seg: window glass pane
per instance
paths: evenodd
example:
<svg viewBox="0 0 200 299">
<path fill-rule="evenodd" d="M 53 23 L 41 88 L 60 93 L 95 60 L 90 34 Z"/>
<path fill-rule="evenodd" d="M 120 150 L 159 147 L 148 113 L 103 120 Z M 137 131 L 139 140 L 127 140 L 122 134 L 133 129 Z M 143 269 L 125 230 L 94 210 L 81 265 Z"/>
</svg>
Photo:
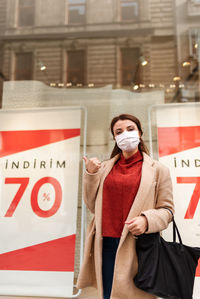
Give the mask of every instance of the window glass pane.
<svg viewBox="0 0 200 299">
<path fill-rule="evenodd" d="M 70 24 L 75 23 L 84 23 L 85 21 L 85 7 L 84 5 L 80 5 L 74 6 L 70 5 L 69 8 L 69 22 Z"/>
<path fill-rule="evenodd" d="M 138 4 L 135 2 L 129 2 L 123 1 L 125 2 L 121 2 L 121 14 L 122 20 L 133 20 L 137 18 L 138 16 Z"/>
<path fill-rule="evenodd" d="M 20 54 L 22 53 L 17 53 L 16 56 L 15 74 L 15 79 L 18 80 L 31 80 L 32 78 L 32 53 L 26 53 Z"/>
<path fill-rule="evenodd" d="M 121 49 L 121 66 L 122 72 L 121 76 L 122 80 L 122 85 L 127 86 L 129 86 L 138 80 L 138 75 L 140 75 L 136 72 L 140 70 L 138 68 L 139 62 L 139 58 L 140 50 L 136 48 L 132 49 L 128 49 L 123 48 L 125 49 Z"/>
<path fill-rule="evenodd" d="M 86 19 L 85 17 L 86 13 L 85 8 L 85 0 L 69 0 L 68 3 L 68 12 L 69 24 L 74 24 L 85 23 Z"/>
<path fill-rule="evenodd" d="M 19 0 L 19 5 L 20 9 L 22 7 L 29 7 L 33 6 L 33 2 L 35 1 L 32 0 Z"/>
<path fill-rule="evenodd" d="M 195 4 L 200 4 L 200 0 L 193 0 L 191 1 Z"/>
<path fill-rule="evenodd" d="M 21 26 L 32 26 L 34 23 L 34 2 L 36 1 L 28 0 L 19 0 L 18 18 L 18 25 Z"/>
<path fill-rule="evenodd" d="M 85 84 L 85 55 L 84 51 L 73 51 L 75 52 L 69 51 L 68 53 L 68 57 L 67 76 L 67 80 L 70 84 L 71 82 L 73 86 L 76 86 L 78 84 Z"/>
</svg>

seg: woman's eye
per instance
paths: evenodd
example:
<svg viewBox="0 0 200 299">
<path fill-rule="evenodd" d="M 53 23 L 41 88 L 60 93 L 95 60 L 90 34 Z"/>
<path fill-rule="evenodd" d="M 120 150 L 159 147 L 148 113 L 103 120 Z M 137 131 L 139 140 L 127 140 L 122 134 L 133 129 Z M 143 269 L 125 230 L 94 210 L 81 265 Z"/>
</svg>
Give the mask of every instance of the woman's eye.
<svg viewBox="0 0 200 299">
<path fill-rule="evenodd" d="M 133 128 L 129 128 L 128 131 L 133 131 L 135 129 Z"/>
</svg>

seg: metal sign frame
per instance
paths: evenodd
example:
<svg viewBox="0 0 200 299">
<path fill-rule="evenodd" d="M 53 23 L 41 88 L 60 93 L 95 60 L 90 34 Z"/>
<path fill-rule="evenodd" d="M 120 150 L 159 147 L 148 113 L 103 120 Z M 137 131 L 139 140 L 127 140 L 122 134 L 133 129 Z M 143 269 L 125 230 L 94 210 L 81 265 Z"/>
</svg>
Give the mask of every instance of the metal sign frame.
<svg viewBox="0 0 200 299">
<path fill-rule="evenodd" d="M 2 109 L 0 110 L 0 114 L 5 113 L 16 112 L 14 113 L 21 112 L 28 112 L 47 111 L 54 111 L 58 109 L 75 110 L 81 110 L 81 122 L 83 116 L 83 128 L 81 128 L 81 133 L 80 139 L 82 135 L 83 137 L 83 153 L 84 157 L 86 154 L 86 150 L 87 130 L 87 111 L 86 107 L 82 106 L 57 106 L 55 107 L 50 107 L 30 108 Z M 81 203 L 82 207 L 81 216 L 81 224 L 80 245 L 80 254 L 79 252 L 80 260 L 80 267 L 82 264 L 83 259 L 84 243 L 86 228 L 86 208 L 85 204 L 83 200 L 83 187 L 82 185 Z M 71 297 L 66 297 L 69 298 L 75 298 L 79 296 L 83 290 L 79 289 L 77 293 L 72 295 Z M 82 169 L 82 175 L 85 171 L 85 165 L 83 160 Z M 81 187 L 79 183 L 79 188 Z M 74 288 L 76 287 L 74 284 Z M 80 175 L 80 170 L 79 173 Z"/>
</svg>

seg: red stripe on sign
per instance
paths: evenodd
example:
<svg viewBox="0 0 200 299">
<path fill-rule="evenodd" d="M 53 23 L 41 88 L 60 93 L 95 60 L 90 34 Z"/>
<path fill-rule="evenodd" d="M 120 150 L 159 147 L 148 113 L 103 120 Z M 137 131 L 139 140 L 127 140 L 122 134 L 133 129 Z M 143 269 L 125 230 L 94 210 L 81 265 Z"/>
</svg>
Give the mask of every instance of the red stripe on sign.
<svg viewBox="0 0 200 299">
<path fill-rule="evenodd" d="M 200 277 L 200 260 L 199 258 L 198 265 L 196 271 L 196 276 L 199 277 Z"/>
<path fill-rule="evenodd" d="M 28 150 L 57 142 L 67 139 L 75 137 L 80 136 L 80 129 L 58 129 L 56 130 L 41 130 L 19 131 L 1 131 L 0 134 L 0 157 L 1 157 Z"/>
<path fill-rule="evenodd" d="M 193 148 L 200 146 L 200 126 L 192 126 L 190 127 L 164 127 L 158 128 L 158 137 L 159 151 L 159 155 L 160 157 L 176 153 Z"/>
<path fill-rule="evenodd" d="M 72 235 L 43 243 L 24 248 L 1 254 L 0 255 L 0 270 L 10 270 L 33 271 L 57 271 L 74 272 L 75 245 L 75 241 L 76 235 Z"/>
</svg>

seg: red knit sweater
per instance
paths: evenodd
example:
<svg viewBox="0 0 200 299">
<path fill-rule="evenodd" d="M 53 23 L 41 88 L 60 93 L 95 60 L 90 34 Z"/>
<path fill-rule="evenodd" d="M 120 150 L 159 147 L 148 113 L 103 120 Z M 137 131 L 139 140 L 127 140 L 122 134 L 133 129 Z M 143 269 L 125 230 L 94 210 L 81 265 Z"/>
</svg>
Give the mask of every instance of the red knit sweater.
<svg viewBox="0 0 200 299">
<path fill-rule="evenodd" d="M 103 191 L 103 198 L 102 221 L 102 235 L 109 237 L 115 237 L 117 238 L 121 236 L 122 230 L 130 209 L 132 205 L 140 184 L 143 157 L 139 150 L 138 152 L 131 156 L 130 158 L 126 159 L 121 154 L 121 157 L 114 166 L 111 171 L 106 178 L 104 182 Z"/>
</svg>

